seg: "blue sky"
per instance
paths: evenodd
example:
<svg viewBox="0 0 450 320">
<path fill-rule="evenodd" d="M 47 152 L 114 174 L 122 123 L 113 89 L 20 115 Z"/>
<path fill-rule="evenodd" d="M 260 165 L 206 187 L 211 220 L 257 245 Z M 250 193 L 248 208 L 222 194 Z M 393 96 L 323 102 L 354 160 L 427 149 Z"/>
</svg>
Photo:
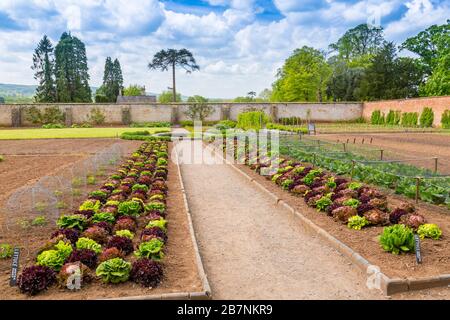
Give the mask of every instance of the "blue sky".
<svg viewBox="0 0 450 320">
<path fill-rule="evenodd" d="M 146 66 L 156 52 L 165 48 L 187 48 L 194 53 L 201 70 L 189 75 L 178 70 L 178 88 L 185 95 L 201 94 L 205 96 L 227 98 L 245 94 L 250 91 L 259 92 L 271 86 L 277 70 L 294 49 L 306 45 L 326 50 L 328 44 L 334 42 L 348 29 L 362 23 L 378 23 L 382 25 L 387 39 L 398 43 L 433 24 L 443 24 L 450 16 L 450 0 L 444 0 L 262 0 L 50 0 L 0 0 L 0 41 L 2 48 L 0 59 L 0 83 L 35 84 L 31 67 L 33 49 L 45 33 L 55 44 L 62 32 L 69 30 L 86 43 L 92 85 L 97 86 L 101 84 L 104 61 L 108 55 L 121 61 L 126 84 L 134 83 L 145 85 L 148 91 L 159 92 L 171 85 L 170 74 L 147 70 Z"/>
</svg>

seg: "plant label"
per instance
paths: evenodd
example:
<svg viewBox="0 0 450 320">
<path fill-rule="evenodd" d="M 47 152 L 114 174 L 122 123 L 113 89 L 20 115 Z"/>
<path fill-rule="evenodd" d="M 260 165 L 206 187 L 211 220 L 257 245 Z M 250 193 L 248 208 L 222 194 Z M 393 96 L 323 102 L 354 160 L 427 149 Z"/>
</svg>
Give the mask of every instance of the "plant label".
<svg viewBox="0 0 450 320">
<path fill-rule="evenodd" d="M 10 282 L 10 286 L 13 287 L 17 285 L 17 278 L 19 265 L 20 249 L 21 248 L 14 248 L 12 260 L 11 273 Z"/>
<path fill-rule="evenodd" d="M 415 246 L 416 262 L 419 264 L 423 263 L 422 262 L 421 250 L 420 245 L 420 239 L 419 235 L 415 234 L 414 236 L 415 242 Z"/>
</svg>

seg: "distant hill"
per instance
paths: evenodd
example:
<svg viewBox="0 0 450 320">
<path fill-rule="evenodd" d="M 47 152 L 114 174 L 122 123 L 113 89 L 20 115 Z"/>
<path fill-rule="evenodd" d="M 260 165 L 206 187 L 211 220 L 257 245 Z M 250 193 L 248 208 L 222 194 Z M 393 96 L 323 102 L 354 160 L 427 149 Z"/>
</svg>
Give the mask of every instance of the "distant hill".
<svg viewBox="0 0 450 320">
<path fill-rule="evenodd" d="M 27 85 L 5 84 L 0 84 L 0 97 L 4 98 L 6 103 L 24 103 L 33 102 L 33 97 L 35 93 L 36 87 L 35 85 Z"/>
<path fill-rule="evenodd" d="M 34 97 L 37 85 L 26 85 L 8 84 L 4 84 L 0 83 L 0 97 L 3 97 L 5 99 L 5 103 L 30 103 L 34 102 Z M 158 98 L 160 94 L 155 93 L 147 92 L 146 95 L 153 95 Z M 94 96 L 97 89 L 97 87 L 91 87 L 92 92 Z M 188 96 L 182 95 L 182 100 L 187 102 Z M 219 101 L 223 101 L 223 99 L 210 99 L 214 102 Z"/>
</svg>

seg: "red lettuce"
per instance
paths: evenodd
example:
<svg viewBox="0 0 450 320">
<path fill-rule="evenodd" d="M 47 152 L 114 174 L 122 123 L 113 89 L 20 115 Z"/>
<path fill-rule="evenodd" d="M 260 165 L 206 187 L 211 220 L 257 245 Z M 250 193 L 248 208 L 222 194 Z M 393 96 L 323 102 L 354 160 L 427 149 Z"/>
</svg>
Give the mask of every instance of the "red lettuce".
<svg viewBox="0 0 450 320">
<path fill-rule="evenodd" d="M 134 251 L 134 248 L 132 240 L 126 237 L 114 236 L 107 242 L 106 248 L 112 248 L 114 247 L 122 251 L 126 256 Z"/>
<path fill-rule="evenodd" d="M 56 274 L 51 268 L 44 266 L 30 266 L 32 267 L 25 268 L 21 274 L 18 279 L 18 287 L 22 293 L 26 293 L 30 295 L 35 295 L 42 291 L 47 289 L 56 282 Z"/>
<path fill-rule="evenodd" d="M 132 280 L 137 283 L 142 285 L 144 287 L 155 287 L 159 284 L 162 279 L 163 275 L 163 269 L 159 263 L 147 258 L 143 258 L 138 260 L 133 263 L 132 268 L 130 275 Z"/>
</svg>

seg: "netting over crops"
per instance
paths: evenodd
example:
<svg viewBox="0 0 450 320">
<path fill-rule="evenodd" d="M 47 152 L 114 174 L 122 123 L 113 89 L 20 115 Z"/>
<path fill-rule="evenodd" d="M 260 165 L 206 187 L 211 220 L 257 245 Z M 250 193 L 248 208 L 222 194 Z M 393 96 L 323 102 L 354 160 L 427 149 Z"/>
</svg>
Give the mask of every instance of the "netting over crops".
<svg viewBox="0 0 450 320">
<path fill-rule="evenodd" d="M 115 164 L 125 153 L 121 144 L 115 144 L 105 149 L 100 151 L 88 158 L 79 161 L 62 170 L 56 175 L 45 176 L 32 184 L 20 188 L 10 195 L 5 204 L 0 210 L 0 237 L 13 235 L 16 241 L 15 245 L 26 249 L 30 237 L 41 225 L 38 221 L 47 225 L 55 226 L 55 222 L 61 214 L 66 213 L 68 208 L 79 205 L 80 198 L 84 188 L 104 176 L 106 168 Z M 22 256 L 27 254 L 27 252 L 22 252 Z"/>
<path fill-rule="evenodd" d="M 350 175 L 355 179 L 393 189 L 398 193 L 412 198 L 417 197 L 425 201 L 441 205 L 447 205 L 450 209 L 450 175 L 439 172 L 439 159 L 433 157 L 427 158 L 389 159 L 389 154 L 383 151 L 368 147 L 362 148 L 353 146 L 349 143 L 340 143 L 325 141 L 303 136 L 286 135 L 280 138 L 280 153 L 293 157 L 299 160 L 311 163 L 329 170 L 341 175 Z"/>
</svg>

